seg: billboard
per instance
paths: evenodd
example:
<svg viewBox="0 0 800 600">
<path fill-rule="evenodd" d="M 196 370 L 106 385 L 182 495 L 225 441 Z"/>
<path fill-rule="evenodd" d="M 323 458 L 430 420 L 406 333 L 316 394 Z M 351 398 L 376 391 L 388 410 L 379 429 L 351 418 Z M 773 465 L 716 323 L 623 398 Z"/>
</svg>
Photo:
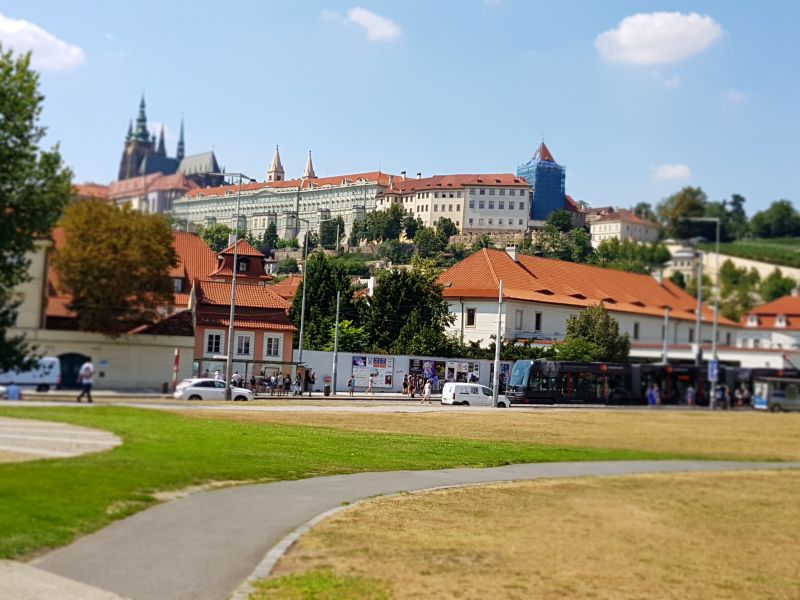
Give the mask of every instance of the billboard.
<svg viewBox="0 0 800 600">
<path fill-rule="evenodd" d="M 352 375 L 354 379 L 354 383 L 356 387 L 368 387 L 371 376 L 374 388 L 392 388 L 393 384 L 394 357 L 376 356 L 354 355 L 352 358 Z"/>
<path fill-rule="evenodd" d="M 472 383 L 478 383 L 480 380 L 480 362 L 447 361 L 445 371 L 445 381 L 450 381 Z"/>
</svg>

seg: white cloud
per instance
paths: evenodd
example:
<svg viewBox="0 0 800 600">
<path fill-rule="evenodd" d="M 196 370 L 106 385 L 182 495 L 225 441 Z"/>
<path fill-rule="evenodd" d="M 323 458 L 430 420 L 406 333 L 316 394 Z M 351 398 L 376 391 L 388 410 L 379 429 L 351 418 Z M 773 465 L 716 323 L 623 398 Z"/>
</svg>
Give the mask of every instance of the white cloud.
<svg viewBox="0 0 800 600">
<path fill-rule="evenodd" d="M 749 99 L 749 95 L 743 92 L 731 88 L 725 91 L 724 98 L 729 102 L 733 104 L 741 104 L 747 102 Z"/>
<path fill-rule="evenodd" d="M 600 33 L 595 40 L 595 46 L 603 58 L 610 62 L 639 65 L 674 64 L 703 51 L 722 37 L 724 30 L 712 17 L 695 13 L 684 14 L 677 12 L 656 12 L 654 13 L 640 13 L 627 17 L 620 22 L 616 28 Z"/>
<path fill-rule="evenodd" d="M 674 89 L 680 87 L 682 83 L 681 77 L 677 75 L 673 75 L 662 82 L 663 86 L 668 89 Z"/>
<path fill-rule="evenodd" d="M 335 22 L 341 24 L 354 24 L 359 26 L 366 32 L 368 40 L 375 41 L 393 41 L 401 36 L 402 32 L 401 27 L 394 22 L 387 18 L 360 7 L 355 7 L 348 10 L 346 17 L 340 14 L 329 10 L 323 10 L 320 16 L 321 20 Z"/>
<path fill-rule="evenodd" d="M 691 172 L 688 166 L 681 164 L 661 164 L 653 170 L 653 178 L 660 180 L 685 180 L 691 178 Z"/>
<path fill-rule="evenodd" d="M 67 43 L 41 28 L 35 24 L 28 21 L 10 18 L 0 14 L 0 41 L 6 47 L 20 53 L 31 51 L 32 55 L 31 63 L 34 68 L 45 70 L 68 70 L 80 66 L 86 59 L 85 53 L 79 46 Z"/>
</svg>

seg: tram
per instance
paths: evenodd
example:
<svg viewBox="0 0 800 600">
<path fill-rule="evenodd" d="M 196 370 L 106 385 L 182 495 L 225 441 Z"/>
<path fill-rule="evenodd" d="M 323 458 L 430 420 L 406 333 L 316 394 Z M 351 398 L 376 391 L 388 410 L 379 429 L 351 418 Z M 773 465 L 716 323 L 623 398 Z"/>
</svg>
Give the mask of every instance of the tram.
<svg viewBox="0 0 800 600">
<path fill-rule="evenodd" d="M 626 404 L 632 401 L 628 383 L 630 377 L 628 366 L 611 363 L 589 363 L 573 361 L 519 360 L 514 363 L 505 393 L 510 402 L 524 404 L 555 403 L 608 404 Z"/>
</svg>

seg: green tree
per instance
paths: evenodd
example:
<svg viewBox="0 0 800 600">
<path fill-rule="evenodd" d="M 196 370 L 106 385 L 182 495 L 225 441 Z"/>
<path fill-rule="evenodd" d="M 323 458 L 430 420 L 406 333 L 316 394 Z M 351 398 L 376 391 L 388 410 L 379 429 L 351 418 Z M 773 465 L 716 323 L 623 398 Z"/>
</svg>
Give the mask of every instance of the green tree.
<svg viewBox="0 0 800 600">
<path fill-rule="evenodd" d="M 782 199 L 772 203 L 768 209 L 756 213 L 751 220 L 751 230 L 756 237 L 762 237 L 766 238 L 790 236 L 800 236 L 800 217 L 790 200 Z"/>
<path fill-rule="evenodd" d="M 277 227 L 275 221 L 270 221 L 262 237 L 262 242 L 263 246 L 269 249 L 275 249 L 278 240 Z"/>
<path fill-rule="evenodd" d="M 494 244 L 488 234 L 480 234 L 475 240 L 471 246 L 471 250 L 474 252 L 478 251 L 484 248 L 494 248 Z"/>
<path fill-rule="evenodd" d="M 299 267 L 296 258 L 288 257 L 277 262 L 276 269 L 277 273 L 281 274 L 288 273 L 295 273 L 299 272 Z"/>
<path fill-rule="evenodd" d="M 442 236 L 446 243 L 449 242 L 449 238 L 458 234 L 459 232 L 458 228 L 450 218 L 442 217 L 436 222 L 436 230 L 439 235 Z"/>
<path fill-rule="evenodd" d="M 364 327 L 356 325 L 353 321 L 347 319 L 343 320 L 340 319 L 339 328 L 339 339 L 338 350 L 342 352 L 368 352 L 370 349 L 370 339 Z M 329 351 L 334 351 L 335 329 L 335 320 L 329 333 L 330 341 L 325 345 L 324 350 Z"/>
<path fill-rule="evenodd" d="M 129 208 L 100 201 L 82 201 L 66 208 L 60 222 L 65 234 L 65 245 L 54 254 L 54 266 L 58 274 L 62 291 L 71 296 L 69 308 L 76 313 L 80 329 L 115 335 L 129 330 L 137 325 L 154 321 L 165 307 L 172 306 L 174 289 L 168 271 L 179 263 L 173 244 L 173 236 L 168 220 L 161 215 L 142 214 Z"/>
<path fill-rule="evenodd" d="M 632 212 L 639 217 L 646 220 L 654 222 L 659 222 L 656 213 L 655 213 L 651 204 L 646 202 L 639 202 L 633 207 Z"/>
<path fill-rule="evenodd" d="M 350 233 L 347 240 L 348 246 L 353 247 L 358 247 L 362 241 L 366 241 L 363 223 L 362 221 L 354 221 L 352 224 Z"/>
<path fill-rule="evenodd" d="M 674 271 L 669 278 L 674 284 L 683 289 L 686 289 L 687 282 L 683 272 L 679 271 Z"/>
<path fill-rule="evenodd" d="M 323 248 L 330 249 L 334 249 L 338 247 L 344 237 L 345 228 L 343 218 L 340 216 L 335 217 L 337 218 L 324 221 L 320 224 L 320 244 Z"/>
<path fill-rule="evenodd" d="M 694 225 L 684 220 L 690 217 L 704 216 L 707 197 L 701 188 L 685 187 L 682 190 L 663 200 L 657 207 L 657 213 L 660 221 L 665 223 L 665 237 L 691 237 Z"/>
<path fill-rule="evenodd" d="M 560 232 L 565 233 L 573 229 L 571 213 L 564 209 L 551 212 L 548 216 L 546 221 L 546 225 L 550 225 Z"/>
<path fill-rule="evenodd" d="M 575 228 L 570 231 L 569 236 L 568 244 L 570 255 L 569 260 L 578 263 L 587 263 L 593 260 L 595 253 L 591 243 L 591 238 L 584 228 Z"/>
<path fill-rule="evenodd" d="M 394 264 L 407 264 L 411 257 L 413 249 L 413 245 L 408 243 L 403 243 L 396 239 L 391 239 L 383 242 L 379 247 L 377 251 L 377 255 L 390 261 Z"/>
<path fill-rule="evenodd" d="M 363 223 L 363 232 L 365 241 L 381 243 L 387 240 L 399 239 L 401 233 L 403 229 L 403 223 L 404 213 L 402 208 L 396 204 L 392 204 L 387 210 L 379 210 L 369 213 Z"/>
<path fill-rule="evenodd" d="M 0 46 L 0 216 L 0 336 L 0 371 L 29 366 L 29 358 L 35 349 L 20 335 L 9 335 L 8 329 L 15 324 L 19 301 L 14 294 L 14 288 L 28 279 L 29 258 L 25 255 L 34 250 L 36 240 L 46 238 L 72 195 L 70 171 L 63 166 L 58 147 L 42 151 L 39 146 L 47 130 L 39 124 L 44 98 L 39 89 L 39 75 L 30 68 L 30 54 L 15 57 Z"/>
<path fill-rule="evenodd" d="M 424 258 L 430 258 L 435 256 L 442 252 L 446 246 L 447 242 L 445 237 L 443 236 L 435 229 L 423 227 L 417 230 L 414 240 L 418 254 Z"/>
<path fill-rule="evenodd" d="M 745 198 L 739 194 L 732 194 L 731 200 L 728 204 L 729 210 L 729 214 L 730 232 L 735 239 L 740 239 L 746 236 L 750 229 L 749 220 L 744 209 Z"/>
<path fill-rule="evenodd" d="M 425 226 L 419 217 L 415 217 L 411 215 L 406 215 L 402 221 L 402 229 L 407 240 L 413 240 L 418 230 Z"/>
<path fill-rule="evenodd" d="M 287 239 L 281 239 L 279 238 L 276 242 L 276 249 L 297 250 L 299 249 L 299 240 L 295 237 Z"/>
<path fill-rule="evenodd" d="M 712 281 L 710 277 L 704 274 L 702 278 L 702 299 L 704 303 L 708 303 L 712 297 Z M 697 296 L 697 277 L 691 277 L 687 283 L 685 290 L 690 296 L 695 297 Z"/>
<path fill-rule="evenodd" d="M 320 239 L 318 234 L 314 231 L 308 231 L 304 234 L 303 251 L 303 258 L 305 258 L 306 248 L 309 253 L 314 252 L 320 245 Z"/>
<path fill-rule="evenodd" d="M 581 358 L 572 360 L 585 360 L 623 363 L 628 361 L 630 349 L 630 340 L 628 334 L 620 334 L 618 322 L 611 315 L 601 303 L 582 309 L 578 315 L 568 317 L 565 339 L 552 345 L 560 358 L 568 353 L 573 355 L 580 354 Z"/>
<path fill-rule="evenodd" d="M 229 236 L 233 233 L 233 229 L 227 225 L 219 223 L 205 227 L 200 227 L 198 232 L 200 236 L 213 251 L 218 253 L 225 249 L 228 245 Z"/>
<path fill-rule="evenodd" d="M 763 280 L 758 288 L 758 292 L 764 302 L 770 302 L 784 296 L 791 294 L 792 290 L 797 286 L 797 282 L 792 277 L 784 277 L 780 269 L 776 268 Z"/>
</svg>

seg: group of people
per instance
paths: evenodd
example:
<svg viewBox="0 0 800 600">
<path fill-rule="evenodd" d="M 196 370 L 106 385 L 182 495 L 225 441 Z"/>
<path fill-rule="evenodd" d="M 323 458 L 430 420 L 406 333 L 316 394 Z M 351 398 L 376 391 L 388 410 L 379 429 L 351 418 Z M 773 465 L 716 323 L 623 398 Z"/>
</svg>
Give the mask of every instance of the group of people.
<svg viewBox="0 0 800 600">
<path fill-rule="evenodd" d="M 434 373 L 430 378 L 426 378 L 419 374 L 404 375 L 403 381 L 402 394 L 414 398 L 416 394 L 420 394 L 422 403 L 426 402 L 431 403 L 431 393 L 434 391 L 439 391 L 439 377 Z"/>
<path fill-rule="evenodd" d="M 299 368 L 294 378 L 288 373 L 281 373 L 277 371 L 268 376 L 265 368 L 257 378 L 254 373 L 249 380 L 249 389 L 255 393 L 266 393 L 272 396 L 287 396 L 291 394 L 295 396 L 301 396 L 305 390 L 311 395 L 316 379 L 314 372 L 309 370 L 304 371 Z M 231 386 L 243 387 L 247 384 L 244 379 L 236 369 L 231 377 Z M 224 381 L 224 377 L 220 370 L 215 370 L 212 378 L 218 381 Z M 207 368 L 203 376 L 209 377 L 209 372 Z M 302 383 L 305 378 L 305 387 Z"/>
<path fill-rule="evenodd" d="M 744 385 L 737 388 L 731 394 L 731 388 L 725 384 L 721 384 L 716 387 L 715 396 L 717 407 L 723 409 L 750 407 L 752 400 L 752 395 L 749 389 Z M 661 389 L 657 383 L 653 383 L 648 388 L 646 395 L 648 406 L 655 407 L 662 405 Z M 689 384 L 684 393 L 682 400 L 686 406 L 695 406 L 697 401 L 697 392 L 693 384 Z"/>
</svg>

